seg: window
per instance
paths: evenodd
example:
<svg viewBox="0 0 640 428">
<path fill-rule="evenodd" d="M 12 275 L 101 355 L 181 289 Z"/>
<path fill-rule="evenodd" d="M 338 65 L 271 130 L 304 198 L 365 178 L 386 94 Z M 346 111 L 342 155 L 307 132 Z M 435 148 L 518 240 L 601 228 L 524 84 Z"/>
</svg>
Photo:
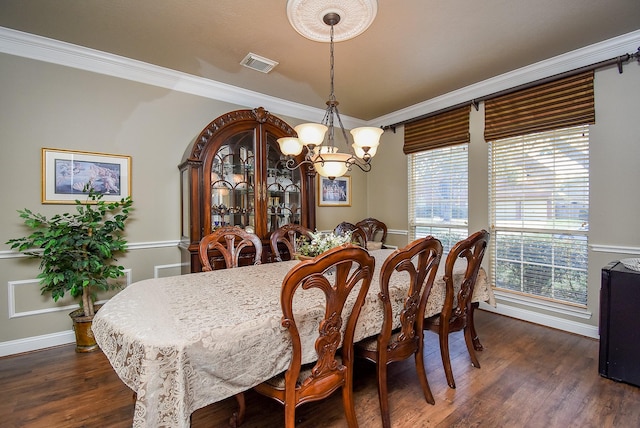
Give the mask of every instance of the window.
<svg viewBox="0 0 640 428">
<path fill-rule="evenodd" d="M 409 242 L 428 235 L 432 235 L 441 240 L 446 253 L 454 244 L 468 236 L 468 143 L 450 146 L 409 154 Z"/>
<path fill-rule="evenodd" d="M 589 143 L 588 124 L 496 140 L 490 143 L 490 212 L 492 225 L 491 256 L 491 271 L 496 287 L 545 298 L 581 305 L 587 305 L 587 260 L 589 197 Z"/>
</svg>

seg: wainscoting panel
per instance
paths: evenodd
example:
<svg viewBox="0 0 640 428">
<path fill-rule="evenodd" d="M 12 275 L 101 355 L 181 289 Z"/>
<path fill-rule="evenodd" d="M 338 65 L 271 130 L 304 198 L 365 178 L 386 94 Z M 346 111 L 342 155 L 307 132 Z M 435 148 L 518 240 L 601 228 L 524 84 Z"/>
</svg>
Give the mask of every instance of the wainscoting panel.
<svg viewBox="0 0 640 428">
<path fill-rule="evenodd" d="M 68 295 L 62 300 L 55 302 L 47 295 L 39 299 L 35 296 L 40 295 L 40 285 L 38 279 L 27 279 L 29 280 L 9 281 L 8 285 L 9 319 L 40 315 L 53 312 L 70 312 L 80 306 Z M 132 269 L 125 269 L 125 274 L 123 278 L 123 287 L 130 285 L 132 276 Z M 42 301 L 42 306 L 33 306 L 33 301 Z M 31 307 L 26 307 L 26 301 L 31 305 Z M 96 302 L 101 303 L 107 300 Z"/>
</svg>

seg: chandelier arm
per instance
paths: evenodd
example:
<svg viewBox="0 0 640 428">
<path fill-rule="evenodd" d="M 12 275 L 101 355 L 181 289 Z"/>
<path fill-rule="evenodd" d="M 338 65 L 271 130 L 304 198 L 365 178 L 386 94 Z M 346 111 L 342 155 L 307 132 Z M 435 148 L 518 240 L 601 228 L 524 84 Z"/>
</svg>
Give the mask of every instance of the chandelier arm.
<svg viewBox="0 0 640 428">
<path fill-rule="evenodd" d="M 371 170 L 372 166 L 370 162 L 368 162 L 364 163 L 357 160 L 358 159 L 354 157 L 355 161 L 350 163 L 351 165 L 355 165 L 361 170 L 364 172 L 368 172 Z M 349 167 L 349 170 L 351 170 L 351 167 Z"/>
<path fill-rule="evenodd" d="M 301 166 L 307 164 L 311 166 L 313 166 L 314 162 L 310 160 L 306 159 L 300 162 L 297 162 L 295 158 L 290 158 L 286 160 L 285 167 L 290 170 L 295 170 L 300 168 L 301 170 Z"/>
</svg>

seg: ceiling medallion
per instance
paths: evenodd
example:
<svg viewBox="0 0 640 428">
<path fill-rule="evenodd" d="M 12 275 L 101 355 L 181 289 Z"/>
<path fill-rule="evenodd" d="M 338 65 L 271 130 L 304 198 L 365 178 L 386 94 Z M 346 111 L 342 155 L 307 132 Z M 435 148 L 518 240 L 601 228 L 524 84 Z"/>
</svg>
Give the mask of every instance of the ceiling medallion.
<svg viewBox="0 0 640 428">
<path fill-rule="evenodd" d="M 337 42 L 352 39 L 365 31 L 371 24 L 376 16 L 378 7 L 377 0 L 287 0 L 287 16 L 294 29 L 303 36 L 314 41 L 329 42 L 328 26 L 323 22 L 323 17 L 330 13 L 334 13 L 340 16 L 340 25 L 335 26 L 334 41 Z"/>
</svg>

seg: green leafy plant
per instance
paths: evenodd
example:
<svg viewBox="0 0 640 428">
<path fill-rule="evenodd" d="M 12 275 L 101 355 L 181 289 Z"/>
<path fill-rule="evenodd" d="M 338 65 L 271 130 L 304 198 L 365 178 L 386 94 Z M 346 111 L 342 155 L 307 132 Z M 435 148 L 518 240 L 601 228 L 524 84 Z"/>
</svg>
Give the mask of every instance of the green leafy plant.
<svg viewBox="0 0 640 428">
<path fill-rule="evenodd" d="M 305 236 L 300 236 L 297 241 L 297 250 L 299 254 L 310 257 L 314 257 L 337 246 L 352 242 L 351 232 L 349 231 L 342 235 L 337 235 L 333 232 L 329 233 L 316 232 L 310 233 L 312 239 L 310 240 Z"/>
<path fill-rule="evenodd" d="M 42 294 L 50 293 L 56 302 L 68 292 L 73 298 L 80 299 L 85 316 L 93 316 L 95 312 L 94 303 L 97 291 L 118 288 L 117 282 L 112 280 L 124 275 L 124 267 L 116 264 L 116 255 L 125 251 L 127 242 L 122 236 L 133 203 L 131 197 L 112 202 L 102 201 L 103 195 L 89 188 L 87 202 L 75 201 L 76 212 L 57 214 L 48 219 L 43 215 L 26 209 L 18 211 L 26 226 L 34 231 L 28 236 L 9 240 L 11 247 L 41 260 L 40 267 L 41 273 L 37 276 L 40 281 Z"/>
</svg>

